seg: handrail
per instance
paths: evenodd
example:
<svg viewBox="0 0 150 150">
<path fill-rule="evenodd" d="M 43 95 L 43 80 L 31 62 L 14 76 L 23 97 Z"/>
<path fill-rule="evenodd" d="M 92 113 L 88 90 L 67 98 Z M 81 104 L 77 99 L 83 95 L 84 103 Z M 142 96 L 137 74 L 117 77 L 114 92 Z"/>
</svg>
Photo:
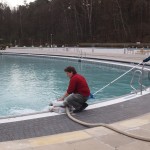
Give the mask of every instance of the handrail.
<svg viewBox="0 0 150 150">
<path fill-rule="evenodd" d="M 112 81 L 108 84 L 103 87 L 94 93 L 93 95 L 98 94 L 96 93 L 100 92 L 107 87 L 122 77 L 131 71 L 135 68 L 142 64 L 144 62 L 140 63 L 133 67 L 129 70 L 120 76 L 116 78 L 116 79 Z"/>
<path fill-rule="evenodd" d="M 137 93 L 137 90 L 133 85 L 135 74 L 139 72 L 139 76 L 138 83 L 140 86 L 140 91 L 142 96 L 143 86 L 145 89 L 145 86 L 143 84 L 143 72 L 145 63 L 144 65 L 144 62 L 141 70 L 135 70 L 132 77 L 130 84 L 131 88 L 134 89 L 135 93 Z"/>
<path fill-rule="evenodd" d="M 141 70 L 136 70 L 134 72 L 130 83 L 131 88 L 135 91 L 135 93 L 137 94 L 137 89 L 133 86 L 133 82 L 134 82 L 135 74 L 139 72 L 139 80 L 138 80 L 139 85 L 141 85 L 141 75 L 142 75 L 142 71 Z M 140 87 L 141 95 L 142 95 L 142 89 Z M 140 86 L 141 87 L 141 86 Z"/>
</svg>

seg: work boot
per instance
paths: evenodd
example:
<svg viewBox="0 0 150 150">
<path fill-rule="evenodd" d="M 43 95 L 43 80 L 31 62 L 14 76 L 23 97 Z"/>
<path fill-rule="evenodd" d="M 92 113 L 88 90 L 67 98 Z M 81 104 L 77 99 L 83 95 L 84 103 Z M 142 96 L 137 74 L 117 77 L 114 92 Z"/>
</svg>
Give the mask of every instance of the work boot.
<svg viewBox="0 0 150 150">
<path fill-rule="evenodd" d="M 85 109 L 87 106 L 88 108 L 88 104 L 86 103 L 84 103 L 81 107 L 80 109 L 81 111 Z"/>
</svg>

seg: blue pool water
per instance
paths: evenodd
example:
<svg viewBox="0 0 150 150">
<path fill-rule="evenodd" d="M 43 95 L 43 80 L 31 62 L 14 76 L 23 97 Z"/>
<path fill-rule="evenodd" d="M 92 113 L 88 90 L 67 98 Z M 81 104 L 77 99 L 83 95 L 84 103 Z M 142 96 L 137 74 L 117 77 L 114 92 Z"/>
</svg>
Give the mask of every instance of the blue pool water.
<svg viewBox="0 0 150 150">
<path fill-rule="evenodd" d="M 22 56 L 0 55 L 0 78 L 1 82 L 0 87 L 0 117 L 4 116 L 8 116 L 36 112 L 47 110 L 49 102 L 55 100 L 61 96 L 66 91 L 69 80 L 63 70 L 67 66 L 73 65 L 76 68 L 78 73 L 84 75 L 86 78 L 90 87 L 92 93 L 93 93 L 107 84 L 128 70 L 122 69 L 118 69 L 102 65 L 104 64 L 93 64 L 85 62 L 80 62 L 76 61 L 59 59 L 55 59 L 44 57 Z M 95 99 L 90 99 L 87 103 L 94 103 L 111 99 L 112 98 L 130 93 L 131 89 L 129 85 L 132 77 L 133 71 L 110 86 L 106 88 L 103 92 L 98 93 L 95 97 Z M 144 79 L 144 84 L 149 87 L 149 81 L 146 76 Z"/>
</svg>

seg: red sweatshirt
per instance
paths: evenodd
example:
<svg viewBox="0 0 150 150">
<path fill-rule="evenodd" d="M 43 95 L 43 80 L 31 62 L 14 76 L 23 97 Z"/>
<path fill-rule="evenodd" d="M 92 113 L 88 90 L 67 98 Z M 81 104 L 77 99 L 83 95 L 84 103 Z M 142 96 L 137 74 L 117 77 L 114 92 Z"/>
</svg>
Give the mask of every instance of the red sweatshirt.
<svg viewBox="0 0 150 150">
<path fill-rule="evenodd" d="M 67 91 L 68 94 L 75 93 L 81 94 L 82 95 L 86 97 L 88 97 L 90 94 L 90 90 L 87 83 L 85 78 L 82 76 L 78 74 L 76 74 L 71 77 L 69 85 Z"/>
</svg>

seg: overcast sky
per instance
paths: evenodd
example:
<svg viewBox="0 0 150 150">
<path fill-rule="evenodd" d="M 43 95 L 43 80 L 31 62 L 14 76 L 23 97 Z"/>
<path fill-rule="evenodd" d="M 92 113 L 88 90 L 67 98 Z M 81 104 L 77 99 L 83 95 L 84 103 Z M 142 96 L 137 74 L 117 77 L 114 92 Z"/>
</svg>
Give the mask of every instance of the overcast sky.
<svg viewBox="0 0 150 150">
<path fill-rule="evenodd" d="M 24 0 L 0 0 L 0 2 L 6 3 L 11 7 L 16 7 L 18 5 L 23 5 L 24 4 Z M 27 4 L 28 3 L 35 1 L 36 0 L 26 0 Z"/>
</svg>

